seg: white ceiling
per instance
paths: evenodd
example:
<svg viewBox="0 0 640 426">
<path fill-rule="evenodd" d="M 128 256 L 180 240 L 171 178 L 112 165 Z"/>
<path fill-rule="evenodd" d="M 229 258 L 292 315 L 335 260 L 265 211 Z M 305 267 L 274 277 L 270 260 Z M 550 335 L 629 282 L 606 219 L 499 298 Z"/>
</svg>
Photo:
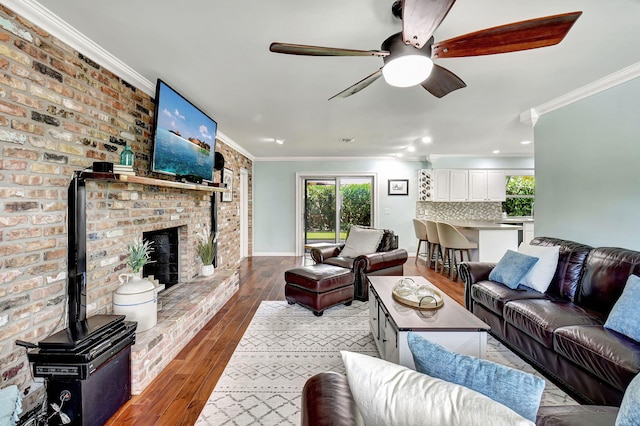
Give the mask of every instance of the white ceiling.
<svg viewBox="0 0 640 426">
<path fill-rule="evenodd" d="M 151 82 L 163 79 L 217 121 L 221 131 L 254 158 L 281 157 L 388 157 L 404 151 L 406 157 L 424 158 L 429 155 L 491 155 L 496 148 L 503 155 L 533 155 L 535 144 L 524 145 L 519 142 L 533 139 L 533 129 L 519 121 L 519 113 L 548 102 L 640 61 L 640 0 L 458 0 L 434 35 L 437 41 L 489 27 L 549 15 L 580 10 L 584 12 L 562 43 L 553 47 L 493 56 L 443 59 L 436 61 L 462 78 L 468 86 L 438 100 L 421 87 L 403 88 L 390 87 L 381 79 L 359 93 L 344 99 L 326 100 L 381 67 L 383 59 L 372 57 L 306 57 L 270 53 L 268 49 L 272 41 L 358 49 L 378 49 L 385 38 L 401 29 L 401 22 L 391 16 L 391 0 L 325 0 L 321 1 L 265 0 L 226 1 L 216 0 L 115 0 L 105 1 L 69 0 L 29 0 L 54 14 Z M 423 135 L 434 139 L 429 145 L 419 143 Z M 339 138 L 356 138 L 351 144 L 340 143 Z M 417 148 L 413 154 L 405 150 L 411 144 Z M 273 139 L 286 139 L 283 145 L 274 144 Z"/>
</svg>

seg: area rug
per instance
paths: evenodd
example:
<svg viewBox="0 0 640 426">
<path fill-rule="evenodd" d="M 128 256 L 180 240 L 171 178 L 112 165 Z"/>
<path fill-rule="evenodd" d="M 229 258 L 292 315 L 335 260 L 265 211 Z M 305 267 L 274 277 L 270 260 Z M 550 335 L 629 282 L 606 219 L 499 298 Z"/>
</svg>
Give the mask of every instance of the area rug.
<svg viewBox="0 0 640 426">
<path fill-rule="evenodd" d="M 368 324 L 368 303 L 356 301 L 348 307 L 342 305 L 325 311 L 323 316 L 317 318 L 308 310 L 297 305 L 289 305 L 284 301 L 263 301 L 242 338 L 211 395 L 197 420 L 196 425 L 300 425 L 301 391 L 307 379 L 317 373 L 328 370 L 345 373 L 339 351 L 345 350 L 379 357 Z M 487 359 L 538 375 L 535 370 L 493 338 L 488 338 Z M 541 405 L 554 405 L 577 404 L 551 382 L 547 381 Z"/>
</svg>

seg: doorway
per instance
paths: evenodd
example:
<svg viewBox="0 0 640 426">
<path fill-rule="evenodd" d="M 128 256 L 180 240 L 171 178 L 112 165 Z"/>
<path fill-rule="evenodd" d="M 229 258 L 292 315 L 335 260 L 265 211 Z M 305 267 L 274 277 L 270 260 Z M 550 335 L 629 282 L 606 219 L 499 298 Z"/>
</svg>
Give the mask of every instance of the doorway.
<svg viewBox="0 0 640 426">
<path fill-rule="evenodd" d="M 340 243 L 345 241 L 348 229 L 353 225 L 374 226 L 375 218 L 375 175 L 368 174 L 362 175 L 299 176 L 298 205 L 300 209 L 297 237 L 297 251 L 299 255 L 305 252 L 309 244 L 326 243 Z"/>
</svg>

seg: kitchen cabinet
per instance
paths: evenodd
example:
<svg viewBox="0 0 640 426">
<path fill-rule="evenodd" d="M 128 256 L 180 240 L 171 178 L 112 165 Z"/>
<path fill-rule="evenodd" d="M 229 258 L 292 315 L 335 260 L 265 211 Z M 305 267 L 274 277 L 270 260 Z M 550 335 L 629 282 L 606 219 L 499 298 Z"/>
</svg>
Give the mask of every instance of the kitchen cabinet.
<svg viewBox="0 0 640 426">
<path fill-rule="evenodd" d="M 456 202 L 461 202 L 468 201 L 468 177 L 469 175 L 467 170 L 450 170 L 450 186 L 449 201 Z"/>
<path fill-rule="evenodd" d="M 432 201 L 449 201 L 450 187 L 450 169 L 434 169 L 432 175 L 433 179 L 432 196 Z"/>
<path fill-rule="evenodd" d="M 504 171 L 500 170 L 468 170 L 469 182 L 469 192 L 468 201 L 506 201 L 506 176 Z"/>
</svg>

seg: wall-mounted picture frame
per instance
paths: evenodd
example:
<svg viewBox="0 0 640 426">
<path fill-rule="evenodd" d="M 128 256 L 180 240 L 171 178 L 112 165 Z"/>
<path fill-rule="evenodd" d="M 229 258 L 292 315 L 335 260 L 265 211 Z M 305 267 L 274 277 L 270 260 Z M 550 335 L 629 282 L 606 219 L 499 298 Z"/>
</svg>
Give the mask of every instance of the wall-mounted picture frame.
<svg viewBox="0 0 640 426">
<path fill-rule="evenodd" d="M 222 183 L 225 184 L 227 191 L 221 193 L 221 201 L 226 202 L 231 202 L 233 199 L 233 171 L 224 167 L 222 178 Z"/>
<path fill-rule="evenodd" d="M 409 194 L 408 187 L 409 179 L 388 179 L 388 195 L 401 195 L 405 196 Z"/>
</svg>

